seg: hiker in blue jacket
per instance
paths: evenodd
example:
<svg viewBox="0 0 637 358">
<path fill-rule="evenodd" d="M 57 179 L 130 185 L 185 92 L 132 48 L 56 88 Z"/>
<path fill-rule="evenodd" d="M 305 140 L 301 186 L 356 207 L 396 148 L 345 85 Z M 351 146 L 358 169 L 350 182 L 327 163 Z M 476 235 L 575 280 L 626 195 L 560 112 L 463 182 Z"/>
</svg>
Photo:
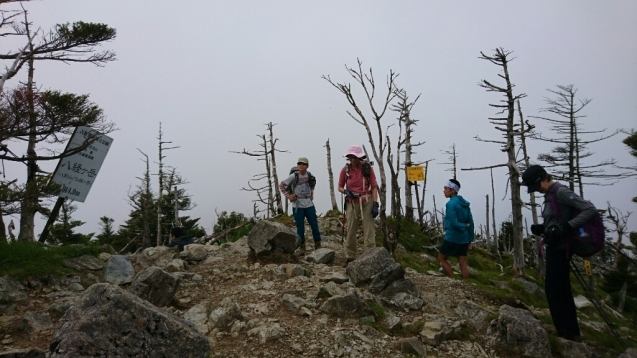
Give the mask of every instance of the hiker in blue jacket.
<svg viewBox="0 0 637 358">
<path fill-rule="evenodd" d="M 581 335 L 576 313 L 576 309 L 571 288 L 570 277 L 570 258 L 566 250 L 566 238 L 570 237 L 575 229 L 580 227 L 595 215 L 596 211 L 595 206 L 580 197 L 567 187 L 563 186 L 554 186 L 557 184 L 542 166 L 534 165 L 527 168 L 522 175 L 523 185 L 527 186 L 528 193 L 539 192 L 544 194 L 544 201 L 542 209 L 543 224 L 530 226 L 532 233 L 539 236 L 543 235 L 546 246 L 546 266 L 545 291 L 552 319 L 558 336 L 568 340 L 581 341 Z M 556 195 L 557 206 L 565 222 L 561 223 L 553 212 L 550 204 L 552 191 L 557 188 Z M 579 210 L 579 214 L 574 216 L 574 210 Z"/>
<path fill-rule="evenodd" d="M 469 279 L 469 274 L 466 257 L 469 249 L 471 249 L 471 244 L 474 239 L 474 224 L 470 208 L 470 203 L 458 194 L 460 187 L 460 183 L 454 179 L 450 179 L 445 185 L 443 189 L 444 196 L 450 199 L 446 204 L 446 210 L 444 220 L 445 237 L 443 242 L 439 249 L 438 259 L 445 273 L 450 277 L 454 277 L 453 271 L 450 264 L 447 260 L 449 256 L 457 257 L 461 273 L 463 279 Z"/>
</svg>

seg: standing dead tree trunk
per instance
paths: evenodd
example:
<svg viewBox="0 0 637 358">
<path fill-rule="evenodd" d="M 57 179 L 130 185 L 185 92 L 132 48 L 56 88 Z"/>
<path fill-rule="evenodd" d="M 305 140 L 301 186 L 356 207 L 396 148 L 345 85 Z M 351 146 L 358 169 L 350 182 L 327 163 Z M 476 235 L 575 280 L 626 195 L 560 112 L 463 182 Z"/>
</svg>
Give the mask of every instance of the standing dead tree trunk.
<svg viewBox="0 0 637 358">
<path fill-rule="evenodd" d="M 151 189 L 150 183 L 151 181 L 149 161 L 148 155 L 138 149 L 138 150 L 144 157 L 144 161 L 146 166 L 146 170 L 142 178 L 137 177 L 141 182 L 139 189 L 134 195 L 128 195 L 132 206 L 137 206 L 141 212 L 143 225 L 142 240 L 142 248 L 146 248 L 150 246 L 150 241 L 151 237 L 150 230 L 150 222 L 152 214 L 153 195 Z"/>
<path fill-rule="evenodd" d="M 423 144 L 425 142 L 412 143 L 412 135 L 414 131 L 414 127 L 418 121 L 411 117 L 411 111 L 414 106 L 420 97 L 420 93 L 415 100 L 410 102 L 405 90 L 401 89 L 396 89 L 396 95 L 398 98 L 398 104 L 392 105 L 392 109 L 400 114 L 398 120 L 401 131 L 404 125 L 404 139 L 400 139 L 401 134 L 399 132 L 399 139 L 397 145 L 397 150 L 396 173 L 400 172 L 399 164 L 400 152 L 400 148 L 404 146 L 405 160 L 405 213 L 406 219 L 413 222 L 414 218 L 413 191 L 414 185 L 417 191 L 416 182 L 409 181 L 406 171 L 408 166 L 422 164 L 412 162 L 412 157 L 415 153 L 414 148 Z M 400 193 L 395 194 L 400 198 Z"/>
<path fill-rule="evenodd" d="M 269 153 L 271 166 L 271 170 L 274 184 L 274 201 L 276 205 L 276 213 L 280 215 L 283 214 L 282 199 L 280 190 L 278 190 L 278 185 L 279 181 L 277 172 L 277 168 L 275 156 L 276 151 L 275 147 L 278 140 L 273 137 L 273 126 L 276 125 L 270 122 L 266 124 L 269 135 L 269 140 L 270 148 Z"/>
<path fill-rule="evenodd" d="M 518 124 L 514 123 L 515 109 L 515 101 L 526 96 L 522 94 L 514 96 L 513 91 L 514 86 L 511 82 L 508 67 L 510 61 L 509 56 L 511 52 L 498 47 L 490 57 L 482 52 L 480 58 L 501 67 L 503 74 L 498 74 L 505 82 L 504 86 L 498 86 L 486 80 L 481 80 L 478 85 L 488 92 L 497 92 L 506 98 L 497 104 L 489 104 L 498 110 L 497 115 L 504 115 L 497 117 L 489 117 L 490 122 L 501 132 L 505 140 L 483 140 L 477 137 L 477 141 L 482 141 L 501 144 L 503 152 L 507 153 L 507 163 L 483 168 L 471 168 L 462 170 L 476 170 L 504 166 L 508 168 L 509 181 L 511 192 L 512 233 L 514 262 L 513 269 L 516 274 L 523 275 L 525 266 L 524 261 L 522 214 L 522 208 L 523 202 L 520 195 L 520 172 L 517 166 L 516 151 L 516 137 L 520 136 L 522 132 Z"/>
<path fill-rule="evenodd" d="M 492 219 L 493 237 L 493 241 L 495 248 L 497 254 L 500 255 L 499 244 L 498 240 L 497 225 L 495 215 L 495 193 L 494 186 L 493 173 L 493 169 L 490 169 L 490 175 L 491 183 L 492 195 L 491 193 L 492 199 L 492 204 L 491 208 L 492 212 Z"/>
<path fill-rule="evenodd" d="M 392 163 L 393 161 L 393 156 L 391 153 L 391 142 L 389 136 L 386 136 L 388 153 L 387 154 L 387 162 L 390 170 L 392 191 L 392 210 L 394 221 L 394 226 L 392 231 L 393 241 L 398 242 L 400 235 L 402 217 L 401 212 L 402 208 L 400 194 L 400 188 L 398 182 L 398 174 L 400 157 L 399 152 L 400 147 L 399 145 L 398 150 L 395 169 Z"/>
<path fill-rule="evenodd" d="M 451 171 L 453 174 L 453 179 L 457 179 L 457 153 L 455 145 L 455 143 L 453 143 L 450 150 L 444 151 L 443 153 L 449 155 L 448 160 L 449 158 L 449 162 L 445 163 L 438 163 L 440 164 L 447 165 L 451 165 L 451 168 L 445 170 L 447 171 Z"/>
<path fill-rule="evenodd" d="M 527 121 L 524 121 L 520 100 L 517 100 L 518 111 L 520 119 L 520 146 L 522 150 L 525 167 L 526 169 L 531 165 L 526 143 L 526 133 L 532 131 L 535 127 Z M 534 240 L 533 247 L 534 248 L 533 252 L 539 277 L 544 278 L 546 269 L 545 265 L 544 256 L 539 254 L 543 249 L 540 244 L 542 238 L 533 235 Z M 539 224 L 537 210 L 538 205 L 536 201 L 535 193 L 531 193 L 529 206 L 532 214 L 533 224 Z"/>
<path fill-rule="evenodd" d="M 334 180 L 331 162 L 331 148 L 329 142 L 329 137 L 328 139 L 325 146 L 327 153 L 327 164 L 328 176 L 330 191 L 330 195 L 332 207 L 332 210 L 338 211 L 338 207 L 335 195 L 334 184 Z"/>
<path fill-rule="evenodd" d="M 392 70 L 389 71 L 386 84 L 387 89 L 387 93 L 384 99 L 380 102 L 380 106 L 374 104 L 374 100 L 376 93 L 376 84 L 371 67 L 368 74 L 363 72 L 362 67 L 362 62 L 357 58 L 358 66 L 356 69 L 345 66 L 349 74 L 363 89 L 371 114 L 371 123 L 361 109 L 356 101 L 351 88 L 351 84 L 337 83 L 332 81 L 329 76 L 321 76 L 329 83 L 345 96 L 348 102 L 354 110 L 355 114 L 349 111 L 346 111 L 350 117 L 365 128 L 371 148 L 379 170 L 378 176 L 381 182 L 378 192 L 381 206 L 379 215 L 384 247 L 392 254 L 398 242 L 390 241 L 388 232 L 386 216 L 387 200 L 386 196 L 387 184 L 384 161 L 386 146 L 382 132 L 381 121 L 388 107 L 395 97 L 395 80 L 399 75 Z M 376 135 L 372 135 L 372 126 L 375 122 Z"/>
<path fill-rule="evenodd" d="M 179 148 L 178 146 L 165 148 L 163 144 L 171 144 L 171 141 L 162 141 L 163 136 L 162 127 L 161 121 L 159 125 L 158 146 L 158 174 L 157 172 L 158 180 L 158 189 L 156 209 L 157 213 L 157 233 L 156 246 L 162 246 L 162 199 L 164 184 L 163 182 L 164 176 L 163 168 L 164 169 L 163 159 L 167 157 L 164 155 L 164 151 Z"/>
<path fill-rule="evenodd" d="M 418 212 L 419 218 L 419 223 L 421 228 L 422 228 L 424 223 L 423 221 L 425 213 L 424 206 L 425 208 L 425 198 L 427 182 L 428 174 L 428 166 L 429 162 L 434 160 L 436 159 L 429 159 L 424 162 L 425 166 L 424 173 L 425 171 L 425 180 L 423 181 L 422 196 L 421 198 L 418 198 L 418 187 L 417 182 L 415 186 L 417 199 L 419 202 Z"/>
<path fill-rule="evenodd" d="M 252 191 L 256 193 L 258 198 L 252 201 L 255 203 L 255 213 L 260 212 L 256 207 L 257 202 L 265 204 L 267 208 L 266 215 L 267 218 L 276 216 L 277 212 L 275 205 L 274 193 L 279 191 L 278 186 L 278 182 L 275 182 L 273 176 L 273 171 L 271 162 L 272 158 L 272 154 L 275 150 L 269 146 L 269 142 L 265 135 L 256 135 L 262 140 L 260 145 L 263 149 L 255 152 L 251 152 L 244 149 L 240 152 L 230 151 L 231 153 L 242 154 L 258 158 L 256 160 L 265 161 L 265 166 L 266 172 L 261 174 L 254 175 L 253 178 L 248 181 L 248 188 L 241 188 L 245 191 Z M 264 178 L 268 184 L 261 187 L 253 187 L 251 183 L 263 180 Z M 276 140 L 271 143 L 275 144 Z M 282 208 L 280 213 L 283 213 Z"/>
<path fill-rule="evenodd" d="M 490 226 L 489 206 L 489 196 L 487 193 L 486 198 L 486 217 L 485 234 L 487 250 L 487 252 L 490 252 L 490 241 L 491 243 L 490 235 L 490 231 L 489 224 Z"/>
</svg>

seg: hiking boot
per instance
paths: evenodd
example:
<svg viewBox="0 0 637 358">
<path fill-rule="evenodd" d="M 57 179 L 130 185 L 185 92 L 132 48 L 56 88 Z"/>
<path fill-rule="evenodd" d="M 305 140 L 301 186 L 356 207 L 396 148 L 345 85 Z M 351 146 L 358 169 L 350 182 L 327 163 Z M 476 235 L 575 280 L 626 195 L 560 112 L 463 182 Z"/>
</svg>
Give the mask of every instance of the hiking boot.
<svg viewBox="0 0 637 358">
<path fill-rule="evenodd" d="M 301 243 L 301 244 L 298 251 L 299 256 L 304 256 L 306 253 L 306 248 L 305 243 Z"/>
<path fill-rule="evenodd" d="M 345 268 L 347 267 L 349 263 L 355 260 L 354 258 L 347 258 L 345 264 L 342 266 Z"/>
<path fill-rule="evenodd" d="M 315 241 L 314 245 L 314 249 L 316 250 L 321 248 L 321 241 Z"/>
</svg>

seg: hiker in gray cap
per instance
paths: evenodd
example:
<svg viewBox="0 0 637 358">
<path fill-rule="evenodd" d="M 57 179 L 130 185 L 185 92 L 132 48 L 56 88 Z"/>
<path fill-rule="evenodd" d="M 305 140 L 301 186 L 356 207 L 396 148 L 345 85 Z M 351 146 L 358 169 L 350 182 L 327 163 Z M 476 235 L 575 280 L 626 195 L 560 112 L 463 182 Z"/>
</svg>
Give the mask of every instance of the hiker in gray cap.
<svg viewBox="0 0 637 358">
<path fill-rule="evenodd" d="M 305 237 L 305 229 L 304 222 L 306 218 L 311 228 L 314 241 L 315 250 L 321 247 L 321 239 L 315 207 L 313 203 L 313 193 L 316 182 L 315 177 L 308 171 L 309 161 L 306 157 L 300 157 L 297 162 L 297 170 L 279 184 L 279 188 L 287 199 L 293 203 L 293 213 L 300 242 L 299 254 L 304 256 L 306 252 Z"/>
</svg>

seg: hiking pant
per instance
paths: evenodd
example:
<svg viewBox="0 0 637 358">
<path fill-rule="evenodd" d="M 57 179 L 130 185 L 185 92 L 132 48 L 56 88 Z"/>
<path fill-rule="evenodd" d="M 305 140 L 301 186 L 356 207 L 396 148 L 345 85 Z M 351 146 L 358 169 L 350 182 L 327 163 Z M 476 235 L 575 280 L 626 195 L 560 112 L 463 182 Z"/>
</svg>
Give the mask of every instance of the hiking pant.
<svg viewBox="0 0 637 358">
<path fill-rule="evenodd" d="M 357 242 L 356 237 L 359 226 L 359 220 L 362 216 L 363 233 L 365 250 L 375 247 L 375 235 L 374 218 L 372 217 L 371 210 L 373 205 L 373 201 L 369 201 L 362 203 L 362 214 L 361 211 L 361 204 L 348 202 L 346 212 L 347 217 L 346 221 L 347 229 L 346 252 L 347 258 L 356 258 L 357 250 Z"/>
<path fill-rule="evenodd" d="M 320 233 L 318 225 L 317 217 L 315 208 L 316 207 L 312 206 L 307 208 L 293 208 L 293 215 L 296 224 L 297 234 L 299 236 L 301 244 L 304 245 L 305 241 L 305 231 L 304 220 L 306 217 L 312 231 L 312 235 L 315 242 L 321 241 Z"/>
<path fill-rule="evenodd" d="M 552 319 L 557 332 L 558 336 L 572 341 L 576 336 L 580 336 L 580 328 L 577 320 L 576 309 L 571 289 L 570 274 L 570 261 L 566 256 L 565 250 L 559 251 L 547 245 L 546 254 L 546 267 L 545 290 Z"/>
</svg>

